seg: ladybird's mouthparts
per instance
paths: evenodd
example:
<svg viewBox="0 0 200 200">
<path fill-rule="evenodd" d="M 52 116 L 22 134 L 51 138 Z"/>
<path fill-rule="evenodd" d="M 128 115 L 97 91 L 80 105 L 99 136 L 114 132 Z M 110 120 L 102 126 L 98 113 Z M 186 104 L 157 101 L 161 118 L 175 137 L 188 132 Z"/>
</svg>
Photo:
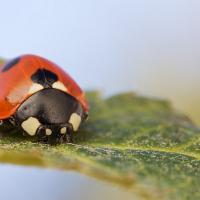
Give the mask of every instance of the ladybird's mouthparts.
<svg viewBox="0 0 200 200">
<path fill-rule="evenodd" d="M 57 135 L 62 134 L 67 134 L 68 131 L 73 130 L 73 128 L 71 124 L 69 123 L 65 123 L 61 124 L 55 124 L 45 125 L 41 124 L 38 128 L 36 134 L 37 135 L 41 135 L 39 136 L 45 135 L 49 136 L 55 134 Z"/>
<path fill-rule="evenodd" d="M 73 131 L 73 128 L 71 124 L 69 123 L 63 123 L 65 124 L 60 124 L 40 125 L 37 130 L 36 135 L 40 141 L 42 141 L 46 143 L 52 144 L 56 144 L 61 143 L 66 141 L 71 142 L 71 135 Z"/>
</svg>

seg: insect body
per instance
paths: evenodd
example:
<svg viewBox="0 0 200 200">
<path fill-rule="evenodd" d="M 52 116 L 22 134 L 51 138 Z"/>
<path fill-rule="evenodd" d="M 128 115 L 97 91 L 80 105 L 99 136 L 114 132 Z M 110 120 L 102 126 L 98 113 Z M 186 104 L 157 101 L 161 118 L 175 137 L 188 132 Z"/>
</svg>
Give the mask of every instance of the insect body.
<svg viewBox="0 0 200 200">
<path fill-rule="evenodd" d="M 0 124 L 2 127 L 5 123 L 9 123 L 13 126 L 22 129 L 25 134 L 37 137 L 39 141 L 47 142 L 49 143 L 72 142 L 72 136 L 73 132 L 77 131 L 81 122 L 88 116 L 88 104 L 83 92 L 74 80 L 58 66 L 52 62 L 39 56 L 31 55 L 23 55 L 9 61 L 0 67 Z"/>
</svg>

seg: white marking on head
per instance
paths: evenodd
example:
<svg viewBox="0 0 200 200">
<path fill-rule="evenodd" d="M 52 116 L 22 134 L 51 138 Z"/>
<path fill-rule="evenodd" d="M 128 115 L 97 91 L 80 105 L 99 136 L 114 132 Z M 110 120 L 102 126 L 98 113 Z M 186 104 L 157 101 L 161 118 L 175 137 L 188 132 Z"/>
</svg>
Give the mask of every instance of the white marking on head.
<svg viewBox="0 0 200 200">
<path fill-rule="evenodd" d="M 41 85 L 37 83 L 33 83 L 28 92 L 28 94 L 33 94 L 45 88 Z"/>
<path fill-rule="evenodd" d="M 62 127 L 60 130 L 61 135 L 62 134 L 65 134 L 67 132 L 67 128 L 66 127 Z"/>
<path fill-rule="evenodd" d="M 46 135 L 48 135 L 48 136 L 52 134 L 52 130 L 47 128 L 46 131 Z"/>
<path fill-rule="evenodd" d="M 54 83 L 53 83 L 52 87 L 56 89 L 61 90 L 65 92 L 67 92 L 67 89 L 63 83 L 59 81 L 58 81 Z"/>
<path fill-rule="evenodd" d="M 70 115 L 69 123 L 71 123 L 73 127 L 73 130 L 76 131 L 77 131 L 81 122 L 81 117 L 76 113 L 72 113 L 71 117 Z"/>
<path fill-rule="evenodd" d="M 29 117 L 28 119 L 24 121 L 21 125 L 24 130 L 30 135 L 33 136 L 35 135 L 38 128 L 41 124 L 38 120 L 39 119 L 37 119 L 33 117 Z"/>
</svg>

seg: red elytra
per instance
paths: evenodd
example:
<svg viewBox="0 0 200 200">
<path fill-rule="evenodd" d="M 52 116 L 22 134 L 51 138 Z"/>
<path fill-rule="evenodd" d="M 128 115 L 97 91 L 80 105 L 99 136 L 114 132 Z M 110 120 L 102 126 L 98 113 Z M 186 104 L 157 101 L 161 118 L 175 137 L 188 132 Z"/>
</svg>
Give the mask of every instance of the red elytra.
<svg viewBox="0 0 200 200">
<path fill-rule="evenodd" d="M 5 70 L 6 64 L 0 65 L 0 120 L 8 118 L 14 114 L 19 106 L 29 97 L 33 94 L 28 93 L 33 83 L 31 79 L 32 74 L 34 74 L 38 69 L 42 68 L 50 71 L 56 74 L 60 82 L 63 83 L 67 90 L 66 92 L 78 100 L 81 104 L 85 112 L 88 112 L 88 104 L 84 93 L 75 81 L 71 77 L 71 76 L 54 63 L 46 59 L 39 56 L 31 55 L 23 55 L 18 58 L 17 63 L 12 63 L 12 66 L 8 69 Z"/>
</svg>

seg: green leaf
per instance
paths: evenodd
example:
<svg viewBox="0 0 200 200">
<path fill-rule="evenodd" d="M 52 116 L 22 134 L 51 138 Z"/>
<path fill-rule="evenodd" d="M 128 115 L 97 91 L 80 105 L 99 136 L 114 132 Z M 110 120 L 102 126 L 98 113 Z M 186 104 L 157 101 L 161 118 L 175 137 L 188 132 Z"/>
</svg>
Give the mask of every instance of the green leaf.
<svg viewBox="0 0 200 200">
<path fill-rule="evenodd" d="M 29 138 L 21 137 L 19 133 L 13 135 L 8 133 L 0 139 L 0 162 L 47 167 L 51 167 L 59 169 L 68 169 L 73 170 L 98 178 L 112 182 L 129 189 L 143 199 L 200 199 L 199 184 L 200 186 L 200 131 L 187 117 L 174 111 L 168 102 L 138 96 L 132 93 L 119 94 L 106 99 L 101 97 L 98 92 L 88 92 L 87 94 L 91 108 L 89 118 L 87 123 L 83 124 L 80 131 L 75 134 L 75 144 L 65 144 L 54 146 L 45 145 L 32 142 Z"/>
</svg>

